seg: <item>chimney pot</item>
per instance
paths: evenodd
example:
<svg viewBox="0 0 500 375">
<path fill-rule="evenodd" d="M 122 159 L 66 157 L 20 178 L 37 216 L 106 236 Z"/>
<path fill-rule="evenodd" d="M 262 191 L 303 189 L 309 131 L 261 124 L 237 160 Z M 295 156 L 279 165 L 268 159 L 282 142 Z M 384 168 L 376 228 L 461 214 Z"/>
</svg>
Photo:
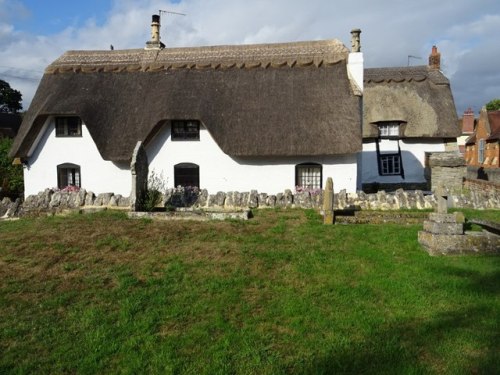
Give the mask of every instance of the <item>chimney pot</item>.
<svg viewBox="0 0 500 375">
<path fill-rule="evenodd" d="M 439 51 L 438 53 L 437 46 L 434 45 L 432 48 L 431 54 L 429 56 L 429 66 L 431 69 L 435 69 L 440 70 L 440 59 L 441 55 Z"/>
<path fill-rule="evenodd" d="M 147 42 L 146 41 L 146 45 L 145 49 L 161 49 L 165 47 L 165 46 L 160 40 L 160 16 L 158 15 L 152 15 L 151 32 L 151 40 Z"/>
<path fill-rule="evenodd" d="M 355 29 L 351 30 L 351 45 L 352 49 L 351 52 L 360 52 L 361 50 L 360 38 L 361 30 L 359 29 Z"/>
</svg>

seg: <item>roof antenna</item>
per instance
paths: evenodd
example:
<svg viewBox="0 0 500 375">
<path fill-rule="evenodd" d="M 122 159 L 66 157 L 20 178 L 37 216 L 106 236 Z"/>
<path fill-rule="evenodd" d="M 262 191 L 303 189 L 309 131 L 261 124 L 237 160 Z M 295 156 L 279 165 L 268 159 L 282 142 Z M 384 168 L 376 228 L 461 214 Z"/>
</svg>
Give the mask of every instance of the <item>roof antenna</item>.
<svg viewBox="0 0 500 375">
<path fill-rule="evenodd" d="M 167 14 L 177 15 L 186 16 L 187 14 L 176 12 L 164 10 L 161 10 L 160 8 L 159 12 L 160 18 L 162 14 L 162 13 Z M 164 27 L 165 29 L 165 26 Z"/>
<path fill-rule="evenodd" d="M 423 59 L 420 57 L 412 55 L 408 55 L 408 66 L 410 66 L 410 60 L 411 58 L 416 59 Z"/>
</svg>

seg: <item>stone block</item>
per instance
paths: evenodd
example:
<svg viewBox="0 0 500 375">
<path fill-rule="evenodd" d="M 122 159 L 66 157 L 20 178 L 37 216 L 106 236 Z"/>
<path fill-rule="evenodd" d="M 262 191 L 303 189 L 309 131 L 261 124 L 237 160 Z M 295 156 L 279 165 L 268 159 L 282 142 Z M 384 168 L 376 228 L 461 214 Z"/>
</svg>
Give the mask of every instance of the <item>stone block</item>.
<svg viewBox="0 0 500 375">
<path fill-rule="evenodd" d="M 463 224 L 459 223 L 442 222 L 428 221 L 424 221 L 423 225 L 423 229 L 431 233 L 437 234 L 456 235 L 460 235 L 464 233 Z"/>
<path fill-rule="evenodd" d="M 418 235 L 418 239 L 419 243 L 423 246 L 430 255 L 443 255 L 447 254 L 460 253 L 463 248 L 464 235 L 454 235 L 436 234 L 425 231 L 419 231 Z"/>
<path fill-rule="evenodd" d="M 259 196 L 257 190 L 251 190 L 248 203 L 248 207 L 251 208 L 257 208 L 259 205 Z"/>
<path fill-rule="evenodd" d="M 457 222 L 455 214 L 444 214 L 434 213 L 430 213 L 429 216 L 429 220 L 432 221 L 440 223 L 455 223 Z"/>
</svg>

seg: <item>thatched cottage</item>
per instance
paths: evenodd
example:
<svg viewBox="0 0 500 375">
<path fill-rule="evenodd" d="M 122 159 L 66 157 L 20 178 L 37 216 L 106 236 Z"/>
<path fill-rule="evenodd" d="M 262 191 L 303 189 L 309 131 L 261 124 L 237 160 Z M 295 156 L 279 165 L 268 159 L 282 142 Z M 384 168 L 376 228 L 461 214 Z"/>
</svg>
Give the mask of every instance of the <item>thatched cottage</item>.
<svg viewBox="0 0 500 375">
<path fill-rule="evenodd" d="M 449 81 L 440 70 L 440 54 L 434 46 L 429 57 L 429 65 L 387 68 L 372 68 L 364 70 L 363 119 L 363 144 L 361 180 L 364 186 L 371 184 L 377 188 L 392 189 L 400 187 L 412 189 L 419 188 L 427 189 L 428 185 L 425 174 L 426 156 L 430 153 L 457 150 L 456 139 L 461 133 Z"/>
<path fill-rule="evenodd" d="M 11 155 L 19 158 L 25 166 L 25 195 L 34 194 L 48 187 L 77 185 L 97 193 L 106 191 L 129 196 L 131 188 L 131 158 L 137 142 L 141 141 L 146 151 L 150 170 L 163 177 L 169 185 L 196 185 L 211 192 L 255 189 L 272 194 L 299 186 L 320 189 L 328 176 L 334 177 L 336 188 L 355 192 L 357 185 L 357 157 L 362 148 L 362 117 L 363 59 L 357 43 L 359 31 L 353 33 L 354 52 L 349 51 L 339 40 L 331 40 L 275 44 L 218 46 L 187 48 L 164 48 L 158 37 L 159 19 L 154 15 L 152 37 L 145 49 L 96 51 L 69 51 L 48 66 L 15 141 Z"/>
</svg>

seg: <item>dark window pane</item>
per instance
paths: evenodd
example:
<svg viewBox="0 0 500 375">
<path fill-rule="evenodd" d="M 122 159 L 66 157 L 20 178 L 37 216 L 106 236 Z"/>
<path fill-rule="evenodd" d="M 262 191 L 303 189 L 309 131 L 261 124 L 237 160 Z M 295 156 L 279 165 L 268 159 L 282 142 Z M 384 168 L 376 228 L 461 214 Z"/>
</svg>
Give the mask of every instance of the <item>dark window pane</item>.
<svg viewBox="0 0 500 375">
<path fill-rule="evenodd" d="M 174 166 L 174 183 L 176 187 L 179 186 L 188 187 L 186 186 L 196 187 L 200 187 L 199 180 L 199 166 L 195 164 L 187 163 L 182 163 Z"/>
</svg>

